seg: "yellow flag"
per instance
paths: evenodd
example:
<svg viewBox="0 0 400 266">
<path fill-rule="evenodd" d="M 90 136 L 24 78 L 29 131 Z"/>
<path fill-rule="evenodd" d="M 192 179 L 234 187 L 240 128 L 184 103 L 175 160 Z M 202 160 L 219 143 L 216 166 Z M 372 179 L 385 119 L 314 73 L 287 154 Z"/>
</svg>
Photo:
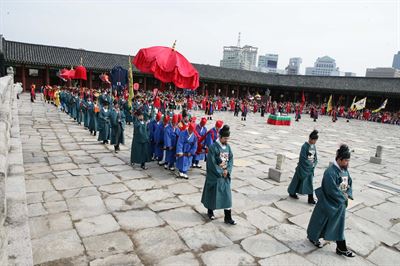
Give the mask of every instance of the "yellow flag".
<svg viewBox="0 0 400 266">
<path fill-rule="evenodd" d="M 328 113 L 332 111 L 333 107 L 332 104 L 332 95 L 330 95 L 328 102 L 327 111 Z"/>
<path fill-rule="evenodd" d="M 133 82 L 133 77 L 132 68 L 131 59 L 129 55 L 129 63 L 128 76 L 128 80 L 129 96 L 128 103 L 129 107 L 132 107 L 132 98 L 134 97 Z"/>
<path fill-rule="evenodd" d="M 378 109 L 373 110 L 372 113 L 375 113 L 380 111 L 385 108 L 388 100 L 387 98 L 381 105 Z"/>
</svg>

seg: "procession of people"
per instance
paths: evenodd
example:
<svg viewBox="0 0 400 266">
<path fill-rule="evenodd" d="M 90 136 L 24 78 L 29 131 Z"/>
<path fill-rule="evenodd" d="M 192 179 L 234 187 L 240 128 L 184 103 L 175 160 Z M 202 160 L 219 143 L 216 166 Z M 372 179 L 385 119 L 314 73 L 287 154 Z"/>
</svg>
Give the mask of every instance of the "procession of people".
<svg viewBox="0 0 400 266">
<path fill-rule="evenodd" d="M 110 144 L 114 146 L 114 152 L 118 154 L 121 145 L 125 144 L 124 132 L 127 125 L 133 123 L 133 135 L 130 160 L 132 166 L 138 165 L 143 170 L 147 169 L 146 164 L 154 161 L 172 173 L 176 171 L 176 178 L 189 179 L 191 169 L 202 168 L 205 162 L 206 177 L 200 200 L 207 212 L 207 217 L 211 220 L 215 219 L 215 210 L 224 209 L 224 223 L 231 225 L 237 224 L 232 215 L 232 195 L 231 188 L 233 164 L 233 151 L 229 144 L 230 127 L 221 120 L 212 121 L 214 110 L 220 111 L 223 107 L 213 104 L 212 100 L 196 101 L 191 96 L 142 93 L 135 96 L 130 105 L 127 90 L 113 94 L 109 89 L 93 90 L 70 88 L 62 88 L 44 94 L 45 101 L 54 104 L 61 111 L 66 113 L 80 125 L 82 125 L 104 145 Z M 348 165 L 350 158 L 350 149 L 344 144 L 337 151 L 335 160 L 326 170 L 323 176 L 321 187 L 313 189 L 314 171 L 318 161 L 316 144 L 319 138 L 319 131 L 313 130 L 301 148 L 298 165 L 287 191 L 290 198 L 299 199 L 299 195 L 307 195 L 307 202 L 315 207 L 307 231 L 309 241 L 319 248 L 324 247 L 319 239 L 323 238 L 328 241 L 336 241 L 337 245 L 336 253 L 348 257 L 355 257 L 354 253 L 347 248 L 344 233 L 345 214 L 349 199 L 353 199 L 352 190 L 352 180 L 348 171 Z M 292 112 L 295 107 L 296 119 L 300 119 L 300 105 L 286 104 L 285 110 L 275 102 L 269 106 L 261 105 L 261 112 Z M 242 111 L 242 121 L 246 121 L 249 106 L 246 100 L 240 101 L 232 99 L 230 103 L 230 109 L 236 117 Z M 204 109 L 206 115 L 198 119 L 190 114 L 192 109 Z M 310 117 L 316 121 L 318 114 L 317 108 L 313 105 L 310 109 Z M 258 106 L 253 106 L 253 113 L 258 112 Z M 333 118 L 337 119 L 335 113 Z"/>
</svg>

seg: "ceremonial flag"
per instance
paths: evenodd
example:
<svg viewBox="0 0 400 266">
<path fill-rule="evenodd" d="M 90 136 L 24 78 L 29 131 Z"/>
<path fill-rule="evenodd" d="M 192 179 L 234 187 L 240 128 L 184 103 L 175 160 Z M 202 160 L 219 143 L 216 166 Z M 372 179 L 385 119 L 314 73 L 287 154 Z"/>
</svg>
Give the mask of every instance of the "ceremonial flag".
<svg viewBox="0 0 400 266">
<path fill-rule="evenodd" d="M 132 99 L 134 96 L 133 83 L 133 79 L 132 66 L 130 56 L 129 57 L 129 63 L 128 76 L 128 80 L 129 96 L 128 103 L 129 107 L 132 107 Z"/>
<path fill-rule="evenodd" d="M 386 99 L 381 105 L 378 109 L 373 110 L 372 113 L 374 113 L 378 112 L 383 109 L 385 109 L 388 99 Z"/>
<path fill-rule="evenodd" d="M 332 99 L 332 95 L 330 95 L 330 97 L 328 101 L 327 112 L 330 113 L 331 112 L 333 108 Z"/>
<path fill-rule="evenodd" d="M 304 111 L 303 110 L 303 108 L 305 104 L 305 99 L 304 90 L 302 93 L 302 99 L 301 101 L 300 112 Z"/>
<path fill-rule="evenodd" d="M 350 109 L 355 110 L 361 110 L 365 108 L 366 104 L 367 97 L 364 98 L 358 101 L 353 104 L 352 103 L 352 108 Z"/>
</svg>

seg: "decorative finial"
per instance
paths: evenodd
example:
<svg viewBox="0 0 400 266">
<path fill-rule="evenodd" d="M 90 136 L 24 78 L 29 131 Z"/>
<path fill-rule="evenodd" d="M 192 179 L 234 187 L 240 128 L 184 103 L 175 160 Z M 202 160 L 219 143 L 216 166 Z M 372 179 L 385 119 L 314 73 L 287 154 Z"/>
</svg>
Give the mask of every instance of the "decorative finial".
<svg viewBox="0 0 400 266">
<path fill-rule="evenodd" d="M 175 40 L 172 47 L 172 50 L 175 50 L 177 40 Z"/>
</svg>

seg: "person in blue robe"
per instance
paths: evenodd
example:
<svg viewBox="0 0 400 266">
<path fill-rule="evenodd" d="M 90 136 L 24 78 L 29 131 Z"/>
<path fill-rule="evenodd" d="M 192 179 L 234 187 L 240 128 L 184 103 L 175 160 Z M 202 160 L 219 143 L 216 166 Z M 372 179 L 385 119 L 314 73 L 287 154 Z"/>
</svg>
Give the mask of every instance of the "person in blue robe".
<svg viewBox="0 0 400 266">
<path fill-rule="evenodd" d="M 313 195 L 314 191 L 313 186 L 314 170 L 318 162 L 317 155 L 316 143 L 318 139 L 318 131 L 314 129 L 309 136 L 309 140 L 303 144 L 300 152 L 299 161 L 295 173 L 289 186 L 287 190 L 290 197 L 297 199 L 299 198 L 296 193 L 304 195 L 308 195 L 308 204 L 314 204 L 316 203 Z"/>
<path fill-rule="evenodd" d="M 174 165 L 176 160 L 176 150 L 177 140 L 180 133 L 180 131 L 178 127 L 177 128 L 178 122 L 178 118 L 177 114 L 174 114 L 171 123 L 169 124 L 165 127 L 164 138 L 164 148 L 166 151 L 166 155 L 165 160 L 166 164 L 164 166 L 165 169 L 170 169 L 168 170 L 174 171 L 175 169 Z"/>
<path fill-rule="evenodd" d="M 157 160 L 159 165 L 162 166 L 165 164 L 164 145 L 164 131 L 170 119 L 170 117 L 168 116 L 164 116 L 163 121 L 158 123 L 154 132 L 155 151 L 155 155 L 156 159 Z"/>
<path fill-rule="evenodd" d="M 206 154 L 205 147 L 205 137 L 207 132 L 207 128 L 205 126 L 207 122 L 207 120 L 204 116 L 196 127 L 196 131 L 198 140 L 198 145 L 196 153 L 193 159 L 193 163 L 192 167 L 197 168 L 201 168 L 200 161 L 204 161 L 205 159 L 205 152 Z"/>
<path fill-rule="evenodd" d="M 217 140 L 219 136 L 218 135 L 219 131 L 222 127 L 223 125 L 223 121 L 218 119 L 214 127 L 207 132 L 206 135 L 205 141 L 205 145 L 207 149 Z"/>
<path fill-rule="evenodd" d="M 354 257 L 355 255 L 352 251 L 348 250 L 344 234 L 345 228 L 345 219 L 346 209 L 348 205 L 348 200 L 353 199 L 352 188 L 352 180 L 349 173 L 348 168 L 351 154 L 348 146 L 343 143 L 337 151 L 335 161 L 325 170 L 321 185 L 315 192 L 318 200 L 310 219 L 307 230 L 307 237 L 317 247 L 322 248 L 323 246 L 319 239 L 322 238 L 327 241 L 337 241 L 336 254 L 348 257 Z"/>
<path fill-rule="evenodd" d="M 197 138 L 194 133 L 195 127 L 195 123 L 189 123 L 188 129 L 180 132 L 176 147 L 176 152 L 177 158 L 176 165 L 179 171 L 179 177 L 181 178 L 188 179 L 187 171 L 188 171 L 192 163 L 192 158 L 195 153 L 197 149 Z"/>
<path fill-rule="evenodd" d="M 150 155 L 152 160 L 156 160 L 155 151 L 155 141 L 154 137 L 155 135 L 155 131 L 160 121 L 162 116 L 161 113 L 157 113 L 156 117 L 155 118 L 153 117 L 147 125 L 147 131 L 149 135 L 149 145 Z"/>
</svg>

